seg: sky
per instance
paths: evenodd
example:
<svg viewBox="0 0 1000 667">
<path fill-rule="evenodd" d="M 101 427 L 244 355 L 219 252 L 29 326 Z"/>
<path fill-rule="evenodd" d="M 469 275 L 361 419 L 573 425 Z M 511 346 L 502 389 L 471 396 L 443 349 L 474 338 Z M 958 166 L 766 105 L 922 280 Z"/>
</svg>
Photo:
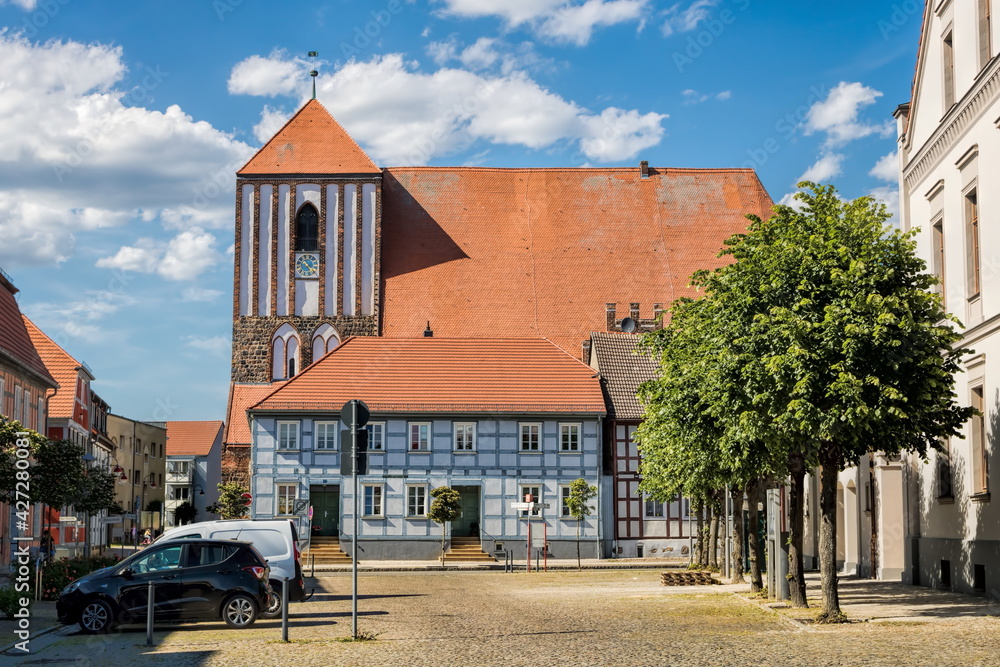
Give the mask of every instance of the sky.
<svg viewBox="0 0 1000 667">
<path fill-rule="evenodd" d="M 168 2 L 0 0 L 0 266 L 18 287 L 20 309 L 97 376 L 92 388 L 121 416 L 154 421 L 224 419 L 230 369 L 235 172 L 311 95 L 310 69 L 317 69 L 317 97 L 380 166 L 457 165 L 500 167 L 633 166 L 646 159 L 652 167 L 754 167 L 773 200 L 789 202 L 800 180 L 835 183 L 843 197 L 876 196 L 894 213 L 898 204 L 894 108 L 909 100 L 923 5 L 915 0 L 808 3 L 779 0 L 350 0 L 272 3 L 249 0 L 175 0 Z"/>
</svg>

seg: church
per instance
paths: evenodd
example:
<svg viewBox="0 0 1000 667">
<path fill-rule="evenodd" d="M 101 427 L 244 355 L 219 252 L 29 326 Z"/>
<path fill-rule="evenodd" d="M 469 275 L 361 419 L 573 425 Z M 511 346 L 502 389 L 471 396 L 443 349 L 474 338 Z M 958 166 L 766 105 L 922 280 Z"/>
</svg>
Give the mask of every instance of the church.
<svg viewBox="0 0 1000 667">
<path fill-rule="evenodd" d="M 579 525 L 584 558 L 620 552 L 617 511 L 632 505 L 616 475 L 608 392 L 600 372 L 590 366 L 592 333 L 631 337 L 658 326 L 662 311 L 677 298 L 694 294 L 687 284 L 694 270 L 717 267 L 723 240 L 746 229 L 746 214 L 768 217 L 773 203 L 752 169 L 657 169 L 644 162 L 633 168 L 378 167 L 318 101 L 312 98 L 236 174 L 232 372 L 225 439 L 224 476 L 251 487 L 253 518 L 296 517 L 305 535 L 337 545 L 350 543 L 355 503 L 349 478 L 340 477 L 339 409 L 349 399 L 362 399 L 371 407 L 369 471 L 361 478 L 359 558 L 432 559 L 440 552 L 441 528 L 426 518 L 430 489 L 447 484 L 462 494 L 462 518 L 451 527 L 451 550 L 467 543 L 486 558 L 500 549 L 524 558 L 529 523 L 554 557 L 574 557 L 578 523 L 567 516 L 564 502 L 570 482 L 581 477 L 599 489 L 594 512 Z M 511 507 L 529 493 L 543 504 L 532 512 Z M 312 518 L 295 508 L 312 507 Z"/>
</svg>

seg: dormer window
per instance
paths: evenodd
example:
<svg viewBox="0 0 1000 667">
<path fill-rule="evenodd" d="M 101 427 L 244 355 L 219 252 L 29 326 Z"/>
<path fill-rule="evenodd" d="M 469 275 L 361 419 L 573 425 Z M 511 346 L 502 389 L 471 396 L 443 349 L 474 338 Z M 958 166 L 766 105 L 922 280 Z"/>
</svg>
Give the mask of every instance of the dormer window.
<svg viewBox="0 0 1000 667">
<path fill-rule="evenodd" d="M 318 213 L 315 207 L 311 204 L 307 203 L 299 210 L 296 220 L 296 246 L 295 250 L 301 252 L 309 252 L 318 250 Z"/>
</svg>

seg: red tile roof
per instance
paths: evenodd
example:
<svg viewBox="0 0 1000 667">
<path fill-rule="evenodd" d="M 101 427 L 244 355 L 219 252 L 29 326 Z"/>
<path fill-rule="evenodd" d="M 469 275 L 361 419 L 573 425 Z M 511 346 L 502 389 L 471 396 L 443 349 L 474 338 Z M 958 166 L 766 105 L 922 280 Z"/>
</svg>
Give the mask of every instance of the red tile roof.
<svg viewBox="0 0 1000 667">
<path fill-rule="evenodd" d="M 404 412 L 604 413 L 604 403 L 599 381 L 592 369 L 544 339 L 472 339 L 355 337 L 348 340 L 251 408 L 255 411 L 295 411 L 318 410 L 336 412 L 349 400 L 362 399 L 374 413 Z"/>
<path fill-rule="evenodd" d="M 695 270 L 716 267 L 723 261 L 716 257 L 724 239 L 746 229 L 748 212 L 768 218 L 773 203 L 752 169 L 651 169 L 649 179 L 642 179 L 638 168 L 604 169 L 511 169 L 415 167 L 384 170 L 382 273 L 384 281 L 383 334 L 390 337 L 419 336 L 429 320 L 436 337 L 544 337 L 574 354 L 593 331 L 606 331 L 606 303 L 618 303 L 618 313 L 627 312 L 629 302 L 640 302 L 643 317 L 652 317 L 653 303 L 667 304 L 688 293 L 688 279 Z"/>
<path fill-rule="evenodd" d="M 296 113 L 266 145 L 262 147 L 237 174 L 241 175 L 275 174 L 377 174 L 381 171 L 318 100 L 311 100 Z"/>
<path fill-rule="evenodd" d="M 0 355 L 7 356 L 12 362 L 21 366 L 44 386 L 55 386 L 56 382 L 44 364 L 30 337 L 15 297 L 17 290 L 6 278 L 0 275 Z"/>
<path fill-rule="evenodd" d="M 228 445 L 241 445 L 250 446 L 252 442 L 246 412 L 247 408 L 256 403 L 285 383 L 283 381 L 270 384 L 231 384 L 225 426 L 224 442 Z"/>
<path fill-rule="evenodd" d="M 78 381 L 82 364 L 70 355 L 32 322 L 26 316 L 22 316 L 28 333 L 35 348 L 52 377 L 58 382 L 59 386 L 57 393 L 48 400 L 48 418 L 68 418 L 72 419 L 75 415 L 75 400 Z"/>
<path fill-rule="evenodd" d="M 222 421 L 167 421 L 166 426 L 166 455 L 171 456 L 207 456 L 216 442 L 220 438 L 224 425 Z"/>
</svg>

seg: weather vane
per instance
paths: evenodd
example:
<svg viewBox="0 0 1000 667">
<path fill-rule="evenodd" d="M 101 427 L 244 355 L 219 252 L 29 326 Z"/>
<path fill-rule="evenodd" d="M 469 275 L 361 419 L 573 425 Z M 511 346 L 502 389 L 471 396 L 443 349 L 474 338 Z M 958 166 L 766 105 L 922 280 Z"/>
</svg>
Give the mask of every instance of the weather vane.
<svg viewBox="0 0 1000 667">
<path fill-rule="evenodd" d="M 318 72 L 316 69 L 312 69 L 309 73 L 312 78 L 312 99 L 316 100 L 316 77 L 318 76 Z M 308 51 L 308 57 L 315 59 L 318 55 L 318 51 Z"/>
</svg>

